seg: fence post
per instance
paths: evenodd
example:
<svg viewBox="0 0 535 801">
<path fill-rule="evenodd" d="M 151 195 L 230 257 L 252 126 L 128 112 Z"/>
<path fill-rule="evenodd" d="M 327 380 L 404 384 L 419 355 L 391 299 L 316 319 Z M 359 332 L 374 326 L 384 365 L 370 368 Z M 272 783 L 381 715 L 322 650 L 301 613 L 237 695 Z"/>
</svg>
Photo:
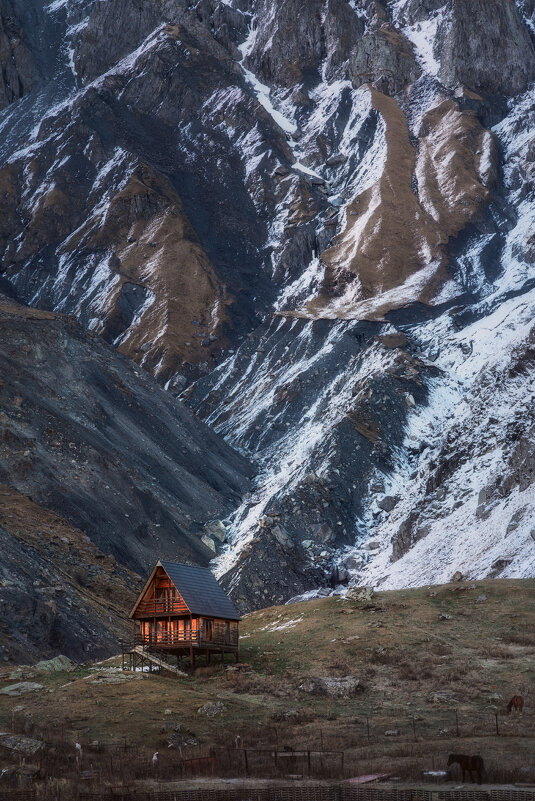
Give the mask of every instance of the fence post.
<svg viewBox="0 0 535 801">
<path fill-rule="evenodd" d="M 417 738 L 416 733 L 416 722 L 414 717 L 412 717 L 412 721 L 413 731 L 414 740 L 416 741 Z"/>
<path fill-rule="evenodd" d="M 455 712 L 456 726 L 456 736 L 458 737 L 460 736 L 459 729 L 459 723 L 458 712 L 456 708 Z"/>
<path fill-rule="evenodd" d="M 367 715 L 366 720 L 367 731 L 367 735 L 368 743 L 370 740 L 370 729 L 369 722 L 369 718 Z"/>
<path fill-rule="evenodd" d="M 307 750 L 307 760 L 308 770 L 308 774 L 310 777 L 311 767 L 311 757 L 310 750 Z"/>
<path fill-rule="evenodd" d="M 500 735 L 499 726 L 498 716 L 498 712 L 496 712 L 495 715 L 496 733 L 497 737 L 498 736 Z"/>
<path fill-rule="evenodd" d="M 249 775 L 249 771 L 248 760 L 247 751 L 248 750 L 244 749 L 244 755 L 245 767 L 246 775 Z"/>
</svg>

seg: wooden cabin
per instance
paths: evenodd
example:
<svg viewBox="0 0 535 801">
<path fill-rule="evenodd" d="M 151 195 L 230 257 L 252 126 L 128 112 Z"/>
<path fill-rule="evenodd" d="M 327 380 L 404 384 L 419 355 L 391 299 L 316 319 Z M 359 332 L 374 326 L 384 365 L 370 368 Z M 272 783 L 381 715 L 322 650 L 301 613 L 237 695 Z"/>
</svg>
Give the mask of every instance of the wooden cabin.
<svg viewBox="0 0 535 801">
<path fill-rule="evenodd" d="M 239 646 L 239 628 L 240 615 L 209 569 L 201 567 L 158 560 L 130 615 L 134 622 L 135 643 L 147 652 L 163 652 L 175 655 L 181 664 L 184 656 L 189 656 L 190 665 L 194 667 L 196 655 L 204 654 L 209 664 L 213 653 L 219 654 L 234 653 L 238 662 Z"/>
</svg>

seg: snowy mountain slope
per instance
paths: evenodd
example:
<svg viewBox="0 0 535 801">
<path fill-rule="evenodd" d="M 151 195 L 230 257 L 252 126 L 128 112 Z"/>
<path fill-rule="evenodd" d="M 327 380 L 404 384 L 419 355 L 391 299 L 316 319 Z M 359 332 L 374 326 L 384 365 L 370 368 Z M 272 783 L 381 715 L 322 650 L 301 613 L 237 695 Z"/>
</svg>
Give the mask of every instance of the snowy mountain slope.
<svg viewBox="0 0 535 801">
<path fill-rule="evenodd" d="M 533 215 L 533 90 L 509 100 L 475 94 L 477 83 L 448 92 L 436 79 L 440 65 L 432 53 L 445 46 L 436 33 L 447 8 L 433 11 L 426 26 L 421 6 L 398 3 L 391 11 L 402 32 L 413 44 L 423 74 L 398 100 L 404 115 L 391 139 L 394 163 L 389 166 L 387 131 L 395 112 L 394 99 L 373 104 L 373 90 L 338 79 L 336 86 L 320 84 L 309 95 L 318 104 L 302 127 L 301 158 L 317 170 L 317 145 L 307 124 L 331 132 L 344 102 L 350 109 L 338 130 L 329 189 L 341 199 L 336 245 L 314 256 L 305 270 L 283 289 L 276 307 L 303 319 L 281 360 L 275 323 L 248 345 L 196 386 L 192 398 L 199 411 L 235 444 L 256 451 L 263 470 L 252 503 L 247 499 L 235 518 L 234 543 L 220 558 L 218 568 L 239 598 L 261 593 L 268 568 L 272 583 L 279 560 L 324 567 L 324 588 L 339 581 L 383 583 L 393 587 L 448 579 L 458 568 L 468 575 L 532 575 L 535 567 L 531 520 L 535 501 L 530 458 L 533 448 L 531 341 L 533 256 L 530 234 Z M 362 323 L 336 323 L 335 318 L 371 318 L 388 322 L 370 332 L 357 360 L 344 351 L 342 364 L 332 354 L 350 332 L 362 331 Z M 377 335 L 389 337 L 396 355 L 411 359 L 409 375 L 389 388 L 392 352 L 377 346 Z M 406 179 L 400 174 L 403 146 L 402 123 L 415 150 Z M 317 317 L 330 319 L 321 342 L 301 356 L 295 342 L 319 339 Z M 343 426 L 356 416 L 361 426 L 354 440 Z M 297 594 L 311 586 L 307 579 L 290 585 Z M 530 41 L 516 81 L 532 58 Z M 388 190 L 394 187 L 391 202 L 381 189 L 381 176 Z M 412 202 L 417 212 L 413 221 L 406 216 Z M 316 492 L 316 484 L 328 485 L 324 497 Z M 439 304 L 433 313 L 420 302 Z M 297 539 L 304 552 L 291 553 Z M 275 598 L 284 598 L 283 588 L 276 586 Z M 407 180 L 413 199 L 405 202 Z M 355 261 L 358 282 L 349 274 Z M 505 471 L 509 480 L 496 484 Z M 420 265 L 414 248 L 421 247 Z M 515 15 L 512 27 L 523 24 Z"/>
<path fill-rule="evenodd" d="M 2 277 L 24 303 L 71 313 L 153 374 L 260 467 L 254 490 L 234 512 L 228 538 L 215 566 L 245 609 L 323 586 L 369 580 L 397 586 L 443 578 L 458 568 L 475 575 L 532 575 L 535 544 L 528 530 L 532 496 L 531 329 L 533 293 L 535 9 L 529 0 L 219 0 L 150 0 L 133 12 L 128 0 L 31 2 L 55 58 L 41 61 L 20 3 L 0 0 L 2 15 L 9 8 L 35 75 L 7 93 L 0 124 L 8 133 L 0 164 Z M 516 514 L 506 547 L 499 545 Z"/>
</svg>

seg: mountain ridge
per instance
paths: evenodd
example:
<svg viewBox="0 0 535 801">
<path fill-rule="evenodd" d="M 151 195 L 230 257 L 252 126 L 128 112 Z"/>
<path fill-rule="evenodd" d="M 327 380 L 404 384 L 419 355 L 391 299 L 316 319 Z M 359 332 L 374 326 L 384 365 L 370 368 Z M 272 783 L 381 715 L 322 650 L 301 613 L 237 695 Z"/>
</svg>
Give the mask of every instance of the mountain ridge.
<svg viewBox="0 0 535 801">
<path fill-rule="evenodd" d="M 228 541 L 220 546 L 214 568 L 244 610 L 283 601 L 293 595 L 371 581 L 389 587 L 444 581 L 459 568 L 471 576 L 533 576 L 535 554 L 530 522 L 535 503 L 533 473 L 533 295 L 535 9 L 529 0 L 327 0 L 247 2 L 156 0 L 133 11 L 124 0 L 31 2 L 31 11 L 48 37 L 47 59 L 38 55 L 19 3 L 1 0 L 2 21 L 11 13 L 24 58 L 39 62 L 39 78 L 11 89 L 0 122 L 7 134 L 0 163 L 1 276 L 22 303 L 72 315 L 152 375 L 256 466 L 252 491 L 226 508 Z"/>
</svg>

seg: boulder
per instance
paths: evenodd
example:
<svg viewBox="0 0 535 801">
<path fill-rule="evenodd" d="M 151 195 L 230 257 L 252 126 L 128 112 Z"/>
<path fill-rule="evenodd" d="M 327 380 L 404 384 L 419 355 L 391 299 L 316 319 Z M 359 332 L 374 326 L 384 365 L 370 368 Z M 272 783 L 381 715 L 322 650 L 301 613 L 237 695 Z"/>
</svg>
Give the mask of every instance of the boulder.
<svg viewBox="0 0 535 801">
<path fill-rule="evenodd" d="M 428 699 L 432 704 L 448 704 L 457 703 L 457 699 L 454 693 L 450 691 L 433 691 L 429 694 Z"/>
<path fill-rule="evenodd" d="M 199 715 L 203 715 L 207 717 L 212 718 L 222 714 L 226 711 L 226 707 L 224 703 L 220 701 L 214 702 L 208 702 L 203 705 L 199 707 L 197 711 Z"/>
<path fill-rule="evenodd" d="M 64 655 L 58 655 L 58 656 L 48 660 L 43 660 L 37 663 L 34 667 L 38 670 L 46 672 L 70 672 L 76 669 L 77 665 Z"/>
<path fill-rule="evenodd" d="M 203 530 L 208 537 L 218 539 L 221 543 L 225 542 L 227 534 L 226 528 L 223 522 L 217 519 L 209 522 L 204 525 Z"/>
<path fill-rule="evenodd" d="M 372 600 L 374 593 L 374 589 L 371 587 L 353 587 L 348 590 L 345 596 L 345 599 L 351 601 L 364 602 L 368 603 Z"/>
<path fill-rule="evenodd" d="M 206 534 L 201 535 L 201 540 L 206 546 L 208 548 L 215 553 L 216 551 L 216 547 L 214 539 Z"/>
<path fill-rule="evenodd" d="M 29 737 L 2 732 L 0 732 L 0 746 L 23 756 L 32 756 L 44 747 L 44 742 Z"/>
<path fill-rule="evenodd" d="M 380 499 L 377 503 L 380 509 L 387 512 L 391 512 L 399 502 L 400 498 L 399 496 L 391 496 L 387 495 Z"/>
<path fill-rule="evenodd" d="M 14 697 L 19 696 L 26 693 L 38 691 L 43 689 L 43 685 L 39 684 L 40 683 L 25 681 L 27 682 L 21 682 L 5 687 L 0 690 L 0 694 L 2 694 Z"/>
<path fill-rule="evenodd" d="M 366 549 L 364 550 L 372 551 L 377 550 L 381 547 L 381 543 L 377 541 L 373 541 L 366 543 L 364 547 Z"/>
<path fill-rule="evenodd" d="M 327 523 L 323 523 L 316 527 L 313 532 L 314 538 L 316 541 L 324 544 L 333 542 L 335 538 L 335 534 Z"/>
<path fill-rule="evenodd" d="M 352 676 L 346 676 L 344 677 L 310 677 L 304 680 L 299 687 L 301 691 L 316 695 L 320 695 L 334 697 L 342 697 L 346 698 L 355 695 L 357 692 L 362 690 L 359 679 Z"/>
</svg>

